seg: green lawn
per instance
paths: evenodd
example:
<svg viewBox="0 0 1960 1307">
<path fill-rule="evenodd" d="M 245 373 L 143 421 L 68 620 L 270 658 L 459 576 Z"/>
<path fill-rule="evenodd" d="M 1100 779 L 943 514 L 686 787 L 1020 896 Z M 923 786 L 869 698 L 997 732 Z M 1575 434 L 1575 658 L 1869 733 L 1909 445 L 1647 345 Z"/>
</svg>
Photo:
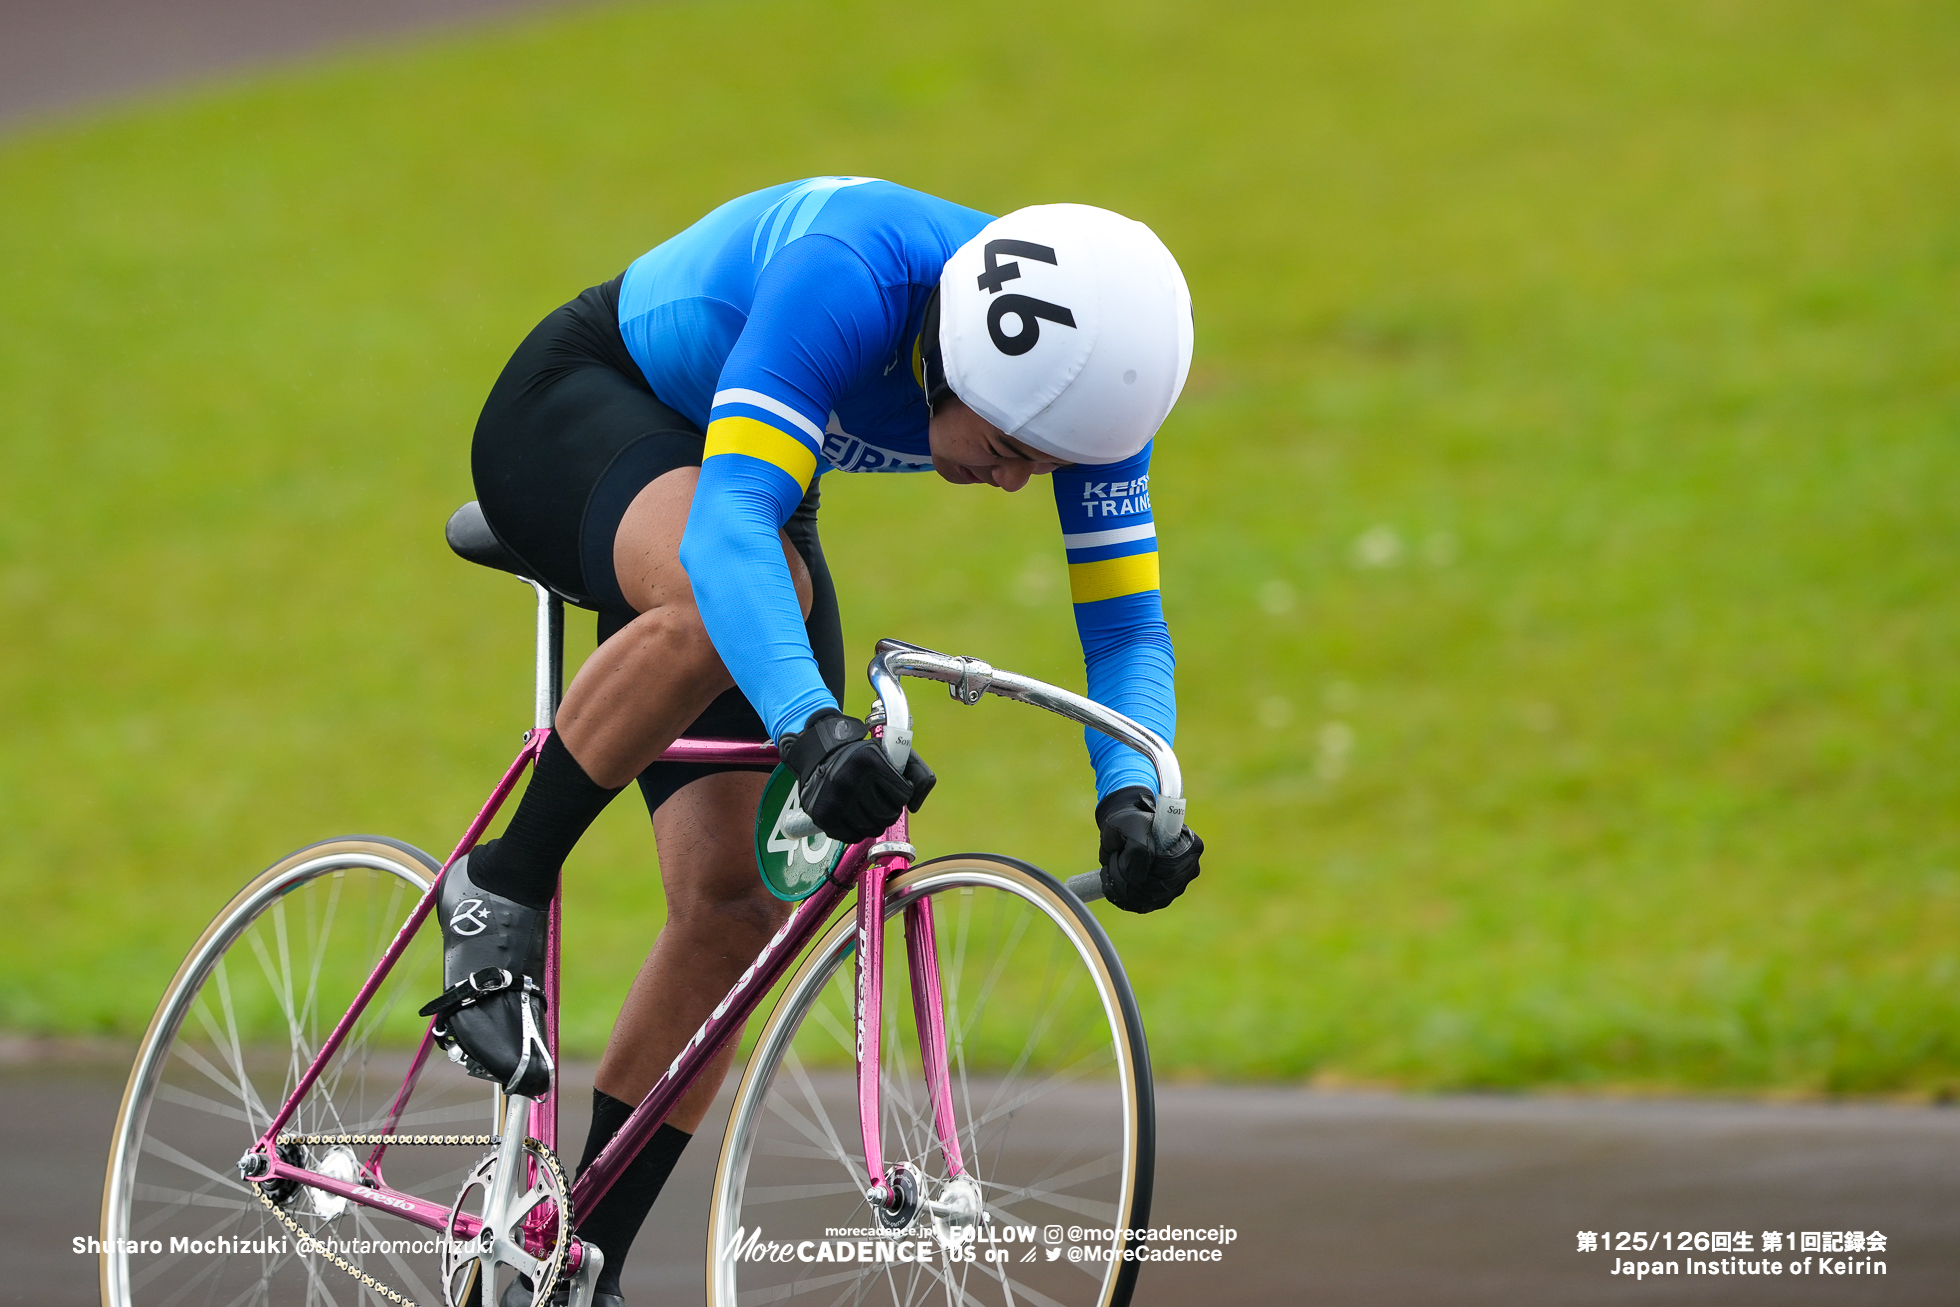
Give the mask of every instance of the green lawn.
<svg viewBox="0 0 1960 1307">
<path fill-rule="evenodd" d="M 0 759 L 0 881 L 14 926 L 0 964 L 0 1027 L 133 1033 L 201 923 L 247 875 L 303 841 L 379 829 L 444 852 L 515 748 L 528 713 L 528 591 L 448 556 L 438 527 L 470 492 L 466 449 L 477 406 L 509 350 L 541 314 L 736 192 L 811 173 L 878 174 L 994 211 L 1066 197 L 1147 219 L 1184 261 L 1198 309 L 1199 363 L 1161 442 L 1156 486 L 1193 820 L 1210 846 L 1204 878 L 1172 912 L 1114 921 L 1164 1072 L 1453 1086 L 1556 1085 L 1928 1094 L 1960 1089 L 1960 143 L 1960 9 L 1934 3 L 1455 3 L 919 5 L 749 0 L 596 9 L 307 66 L 0 140 L 0 671 L 10 744 Z M 1047 497 L 841 476 L 826 483 L 826 542 L 843 587 L 854 662 L 887 633 L 1079 684 L 1059 546 Z M 927 696 L 919 741 L 945 781 L 919 828 L 924 849 L 1001 848 L 1071 873 L 1093 858 L 1087 767 L 1069 730 L 1006 704 L 973 711 Z M 622 800 L 573 858 L 569 1036 L 593 1049 L 660 914 L 644 813 Z"/>
</svg>

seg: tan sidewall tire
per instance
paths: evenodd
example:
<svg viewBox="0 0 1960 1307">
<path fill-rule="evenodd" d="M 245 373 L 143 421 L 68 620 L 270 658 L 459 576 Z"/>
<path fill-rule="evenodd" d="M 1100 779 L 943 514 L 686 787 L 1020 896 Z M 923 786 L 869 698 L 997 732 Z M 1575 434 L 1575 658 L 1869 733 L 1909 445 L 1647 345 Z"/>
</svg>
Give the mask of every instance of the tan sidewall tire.
<svg viewBox="0 0 1960 1307">
<path fill-rule="evenodd" d="M 1049 874 L 1018 860 L 993 854 L 957 854 L 916 865 L 887 883 L 887 921 L 900 912 L 919 886 L 951 880 L 944 888 L 955 888 L 961 871 L 980 871 L 997 881 L 1006 882 L 1057 920 L 1069 923 L 1078 936 L 1078 952 L 1088 958 L 1100 993 L 1115 1008 L 1113 1028 L 1125 1036 L 1115 1041 L 1124 1080 L 1133 1088 L 1127 1096 L 1130 1163 L 1126 1184 L 1124 1229 L 1147 1226 L 1154 1167 L 1154 1101 L 1147 1045 L 1135 1000 L 1112 943 L 1087 906 Z M 784 1026 L 802 1016 L 800 997 L 857 924 L 854 906 L 821 934 L 806 951 L 759 1034 L 736 1091 L 711 1193 L 706 1264 L 707 1307 L 736 1307 L 722 1292 L 715 1251 L 727 1238 L 725 1199 L 743 1139 L 738 1123 L 774 1064 L 762 1054 L 784 1036 Z M 1127 1307 L 1141 1263 L 1121 1260 L 1105 1283 L 1097 1307 Z M 1123 1239 L 1125 1249 L 1136 1241 Z"/>
<path fill-rule="evenodd" d="M 99 1258 L 100 1295 L 104 1307 L 132 1307 L 115 1255 L 106 1250 L 111 1238 L 128 1237 L 119 1227 L 117 1208 L 126 1202 L 127 1168 L 142 1139 L 162 1051 L 180 1028 L 189 996 L 194 994 L 223 950 L 279 896 L 271 892 L 284 880 L 296 886 L 318 875 L 353 866 L 367 866 L 394 873 L 424 893 L 439 873 L 442 865 L 420 849 L 382 836 L 347 836 L 308 845 L 279 860 L 246 884 L 203 931 L 167 987 L 143 1038 L 117 1114 L 106 1173 L 100 1217 L 100 1237 L 106 1248 Z M 214 1165 L 225 1165 L 234 1159 L 214 1159 Z M 310 865 L 318 868 L 309 875 L 303 873 Z"/>
</svg>

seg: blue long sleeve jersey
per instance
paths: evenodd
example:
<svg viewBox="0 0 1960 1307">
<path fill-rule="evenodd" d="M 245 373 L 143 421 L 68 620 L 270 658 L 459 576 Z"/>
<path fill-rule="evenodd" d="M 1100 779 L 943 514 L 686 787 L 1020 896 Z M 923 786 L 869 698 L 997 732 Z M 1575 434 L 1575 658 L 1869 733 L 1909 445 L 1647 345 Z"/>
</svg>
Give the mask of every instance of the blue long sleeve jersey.
<svg viewBox="0 0 1960 1307">
<path fill-rule="evenodd" d="M 777 535 L 814 479 L 825 472 L 917 472 L 931 469 L 919 341 L 925 308 L 948 257 L 992 219 L 987 215 L 885 181 L 850 177 L 824 177 L 779 185 L 732 200 L 634 262 L 624 276 L 618 313 L 625 344 L 657 395 L 706 431 L 703 467 L 679 554 L 711 640 L 774 738 L 801 728 L 811 712 L 838 706 L 820 677 Z M 1162 610 L 1147 448 L 1119 464 L 1064 468 L 1052 477 L 1090 697 L 1174 738 L 1174 655 Z M 1100 795 L 1133 783 L 1155 788 L 1155 775 L 1143 756 L 1092 731 L 1086 735 Z"/>
</svg>

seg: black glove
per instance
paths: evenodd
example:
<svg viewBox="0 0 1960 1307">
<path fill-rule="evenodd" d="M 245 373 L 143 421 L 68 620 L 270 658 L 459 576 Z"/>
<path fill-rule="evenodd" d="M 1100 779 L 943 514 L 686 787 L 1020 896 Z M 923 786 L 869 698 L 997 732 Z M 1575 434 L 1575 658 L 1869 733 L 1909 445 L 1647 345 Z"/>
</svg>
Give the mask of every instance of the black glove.
<svg viewBox="0 0 1960 1307">
<path fill-rule="evenodd" d="M 869 739 L 865 722 L 829 708 L 812 714 L 801 732 L 785 734 L 778 745 L 782 759 L 799 777 L 801 807 L 818 827 L 833 838 L 849 843 L 877 836 L 895 821 L 903 808 L 916 812 L 936 783 L 936 776 L 915 752 L 909 756 L 903 775 L 893 768 L 880 741 Z"/>
<path fill-rule="evenodd" d="M 1096 816 L 1100 831 L 1101 882 L 1106 900 L 1126 911 L 1145 914 L 1167 906 L 1181 895 L 1198 873 L 1204 843 L 1188 827 L 1181 831 L 1169 853 L 1157 853 L 1151 833 L 1158 796 L 1143 786 L 1131 786 L 1111 793 L 1098 804 Z"/>
</svg>

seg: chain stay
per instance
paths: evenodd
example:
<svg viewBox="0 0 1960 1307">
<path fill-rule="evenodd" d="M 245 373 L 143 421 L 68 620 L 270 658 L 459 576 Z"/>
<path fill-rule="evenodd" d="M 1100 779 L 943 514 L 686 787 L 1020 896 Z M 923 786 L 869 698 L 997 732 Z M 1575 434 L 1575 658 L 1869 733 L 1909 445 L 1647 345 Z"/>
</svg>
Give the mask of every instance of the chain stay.
<svg viewBox="0 0 1960 1307">
<path fill-rule="evenodd" d="M 357 1134 L 315 1135 L 284 1133 L 277 1138 L 278 1144 L 323 1145 L 493 1146 L 502 1143 L 500 1135 L 425 1135 Z M 264 1184 L 250 1186 L 261 1203 L 292 1233 L 298 1243 L 310 1243 L 316 1253 L 359 1282 L 363 1287 L 400 1307 L 419 1307 L 414 1302 L 316 1242 L 267 1194 Z M 534 1301 L 546 1302 L 556 1287 L 563 1264 L 563 1253 L 570 1231 L 569 1187 L 556 1154 L 535 1140 L 526 1139 L 526 1151 L 550 1169 L 567 1201 L 558 1239 L 558 1254 L 550 1259 L 551 1274 L 540 1295 L 534 1288 Z M 442 1232 L 446 1239 L 454 1239 L 448 1229 Z"/>
</svg>

